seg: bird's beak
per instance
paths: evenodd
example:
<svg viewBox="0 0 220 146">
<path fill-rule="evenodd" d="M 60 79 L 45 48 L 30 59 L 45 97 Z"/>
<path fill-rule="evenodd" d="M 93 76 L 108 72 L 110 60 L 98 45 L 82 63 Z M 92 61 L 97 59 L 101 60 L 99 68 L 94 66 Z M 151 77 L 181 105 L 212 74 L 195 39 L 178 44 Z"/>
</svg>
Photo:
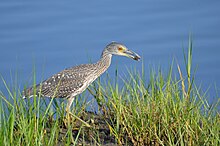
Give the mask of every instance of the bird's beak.
<svg viewBox="0 0 220 146">
<path fill-rule="evenodd" d="M 139 61 L 139 60 L 141 57 L 137 54 L 135 52 L 128 50 L 126 50 L 122 53 L 124 53 L 124 56 L 128 57 L 137 61 Z"/>
</svg>

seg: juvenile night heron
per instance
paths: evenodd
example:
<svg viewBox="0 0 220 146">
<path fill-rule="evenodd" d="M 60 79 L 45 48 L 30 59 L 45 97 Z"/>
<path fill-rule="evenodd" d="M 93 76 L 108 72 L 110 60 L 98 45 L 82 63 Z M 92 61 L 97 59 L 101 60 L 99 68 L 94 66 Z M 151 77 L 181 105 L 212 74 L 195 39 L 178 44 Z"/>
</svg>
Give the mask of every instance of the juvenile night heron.
<svg viewBox="0 0 220 146">
<path fill-rule="evenodd" d="M 84 64 L 70 68 L 64 70 L 52 76 L 34 87 L 31 87 L 23 91 L 24 97 L 29 97 L 33 96 L 35 90 L 37 96 L 49 97 L 54 98 L 67 98 L 68 102 L 67 103 L 66 109 L 68 112 L 70 108 L 74 99 L 74 97 L 81 93 L 97 78 L 107 70 L 111 63 L 111 61 L 112 55 L 116 55 L 125 56 L 135 60 L 139 60 L 140 56 L 132 51 L 128 50 L 126 46 L 120 43 L 115 42 L 111 42 L 113 43 L 108 44 L 103 51 L 100 59 L 98 62 L 91 64 Z"/>
</svg>

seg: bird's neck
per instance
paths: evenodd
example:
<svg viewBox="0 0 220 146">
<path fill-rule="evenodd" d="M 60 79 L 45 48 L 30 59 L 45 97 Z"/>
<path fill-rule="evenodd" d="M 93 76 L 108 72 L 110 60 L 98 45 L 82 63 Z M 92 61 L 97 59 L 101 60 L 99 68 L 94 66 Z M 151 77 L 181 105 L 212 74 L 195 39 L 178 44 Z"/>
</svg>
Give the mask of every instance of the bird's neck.
<svg viewBox="0 0 220 146">
<path fill-rule="evenodd" d="M 98 74 L 102 74 L 103 73 L 107 70 L 111 63 L 112 54 L 105 54 L 103 53 L 100 59 L 96 64 L 98 69 L 97 72 L 98 70 Z"/>
</svg>

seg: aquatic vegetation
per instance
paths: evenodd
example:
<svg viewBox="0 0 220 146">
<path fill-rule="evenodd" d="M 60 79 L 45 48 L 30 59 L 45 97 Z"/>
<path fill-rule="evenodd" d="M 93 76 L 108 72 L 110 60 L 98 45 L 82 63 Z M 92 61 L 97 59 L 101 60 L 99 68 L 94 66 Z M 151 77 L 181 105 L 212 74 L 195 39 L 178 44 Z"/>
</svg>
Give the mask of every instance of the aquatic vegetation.
<svg viewBox="0 0 220 146">
<path fill-rule="evenodd" d="M 115 80 L 112 82 L 110 75 L 103 76 L 91 85 L 88 90 L 97 104 L 97 108 L 96 113 L 86 111 L 88 106 L 91 106 L 92 101 L 87 101 L 84 93 L 74 101 L 74 106 L 72 109 L 72 116 L 71 123 L 67 123 L 65 117 L 64 102 L 60 103 L 56 98 L 46 102 L 44 98 L 35 97 L 32 99 L 22 100 L 19 88 L 10 89 L 8 85 L 2 77 L 2 80 L 8 92 L 7 98 L 2 92 L 0 96 L 0 145 L 57 145 L 61 144 L 72 145 L 82 144 L 101 145 L 109 144 L 130 145 L 220 145 L 220 115 L 218 109 L 220 99 L 214 104 L 210 105 L 205 94 L 203 94 L 199 86 L 194 83 L 194 77 L 192 66 L 192 43 L 190 38 L 188 52 L 188 54 L 184 54 L 185 68 L 178 65 L 174 59 L 167 74 L 160 70 L 151 69 L 149 74 L 147 74 L 143 64 L 142 70 L 128 69 L 129 76 L 125 78 L 120 78 L 116 70 Z M 123 80 L 123 84 L 119 85 L 116 80 Z M 177 65 L 177 75 L 173 71 Z M 183 72 L 183 68 L 186 69 L 186 76 Z"/>
</svg>

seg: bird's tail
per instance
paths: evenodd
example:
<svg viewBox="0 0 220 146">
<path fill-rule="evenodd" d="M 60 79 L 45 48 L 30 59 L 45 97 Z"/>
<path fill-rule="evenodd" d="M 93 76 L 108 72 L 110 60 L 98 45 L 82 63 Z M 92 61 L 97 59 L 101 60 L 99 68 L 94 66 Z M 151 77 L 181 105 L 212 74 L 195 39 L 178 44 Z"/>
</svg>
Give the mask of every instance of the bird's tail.
<svg viewBox="0 0 220 146">
<path fill-rule="evenodd" d="M 34 94 L 37 95 L 38 93 L 38 89 L 39 91 L 38 87 L 39 89 L 38 85 L 35 87 L 33 86 L 29 88 L 25 89 L 22 91 L 23 99 L 28 98 L 30 98 L 34 96 Z"/>
</svg>

